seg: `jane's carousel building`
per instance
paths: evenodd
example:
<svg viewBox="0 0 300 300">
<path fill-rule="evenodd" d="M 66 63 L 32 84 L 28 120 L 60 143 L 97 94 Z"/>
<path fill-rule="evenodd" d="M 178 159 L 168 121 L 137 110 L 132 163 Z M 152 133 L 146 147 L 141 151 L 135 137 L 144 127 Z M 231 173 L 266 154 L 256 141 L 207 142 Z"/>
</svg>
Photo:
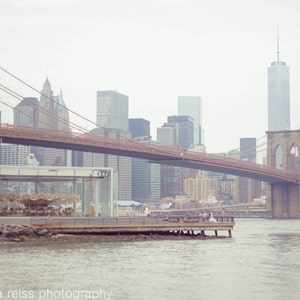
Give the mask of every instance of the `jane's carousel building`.
<svg viewBox="0 0 300 300">
<path fill-rule="evenodd" d="M 112 168 L 86 168 L 23 166 L 12 166 L 2 165 L 0 168 L 0 215 L 5 216 L 14 215 L 41 216 L 45 215 L 62 216 L 103 216 L 110 217 L 117 216 L 117 187 L 115 178 L 117 175 Z"/>
</svg>

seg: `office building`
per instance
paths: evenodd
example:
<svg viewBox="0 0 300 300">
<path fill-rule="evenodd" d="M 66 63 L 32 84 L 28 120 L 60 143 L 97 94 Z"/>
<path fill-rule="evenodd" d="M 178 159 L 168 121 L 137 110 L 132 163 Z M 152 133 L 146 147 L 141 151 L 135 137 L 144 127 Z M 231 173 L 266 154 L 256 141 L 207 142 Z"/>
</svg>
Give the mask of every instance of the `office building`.
<svg viewBox="0 0 300 300">
<path fill-rule="evenodd" d="M 10 144 L 1 144 L 0 147 L 0 164 L 7 165 L 14 165 L 18 166 L 27 165 L 27 160 L 30 153 L 30 148 L 29 146 Z"/>
<path fill-rule="evenodd" d="M 157 140 L 160 144 L 165 145 L 174 145 L 175 143 L 175 135 L 174 131 L 175 131 L 173 127 L 163 126 L 157 128 Z"/>
<path fill-rule="evenodd" d="M 285 62 L 280 61 L 279 54 L 279 48 L 278 35 L 277 38 L 277 60 L 271 63 L 271 65 L 268 69 L 268 131 L 275 131 L 290 130 L 290 87 L 289 68 Z"/>
<path fill-rule="evenodd" d="M 14 111 L 14 124 L 24 126 L 34 127 L 36 128 L 38 124 L 38 122 L 39 102 L 37 98 L 31 97 L 26 97 L 17 105 L 15 106 Z"/>
<path fill-rule="evenodd" d="M 249 161 L 256 162 L 256 138 L 240 138 L 240 159 Z"/>
<path fill-rule="evenodd" d="M 203 178 L 197 177 L 199 178 L 193 178 L 185 179 L 184 182 L 184 190 L 185 194 L 190 195 L 192 195 L 195 201 L 199 201 L 204 204 L 204 203 L 208 203 L 210 198 L 212 197 L 215 199 L 217 195 L 217 179 L 213 178 Z"/>
<path fill-rule="evenodd" d="M 162 145 L 174 145 L 174 147 L 180 145 L 182 149 L 188 149 L 189 145 L 192 144 L 193 138 L 193 123 L 191 117 L 187 116 L 168 116 L 168 122 L 161 127 L 157 128 L 157 138 L 158 142 Z M 161 165 L 161 198 L 171 197 L 174 198 L 178 195 L 183 195 L 183 179 L 190 174 L 189 169 L 166 165 Z"/>
<path fill-rule="evenodd" d="M 240 203 L 247 203 L 252 201 L 257 198 L 261 198 L 261 186 L 262 186 L 261 182 L 253 179 L 242 177 L 236 177 L 236 185 L 235 185 L 237 189 L 234 198 Z M 255 163 L 256 161 L 256 138 L 240 138 L 240 159 L 242 160 L 249 161 Z"/>
<path fill-rule="evenodd" d="M 40 101 L 38 120 L 38 127 L 41 128 L 51 129 L 55 129 L 57 128 L 56 123 L 56 119 L 54 99 L 53 92 L 51 88 L 51 85 L 48 78 L 47 78 L 43 86 L 43 88 L 41 92 Z"/>
<path fill-rule="evenodd" d="M 142 118 L 130 118 L 129 121 L 129 131 L 131 132 L 132 136 L 133 139 L 138 140 L 145 138 L 148 139 L 150 138 L 150 121 L 146 120 Z"/>
<path fill-rule="evenodd" d="M 62 91 L 59 96 L 54 96 L 48 77 L 44 84 L 43 89 L 41 92 L 38 119 L 38 127 L 50 130 L 57 130 L 70 131 L 69 122 L 69 114 L 62 96 Z M 63 149 L 42 148 L 42 152 L 40 164 L 42 165 L 57 166 L 66 166 L 68 159 L 67 154 L 71 152 Z"/>
<path fill-rule="evenodd" d="M 62 90 L 61 90 L 59 95 L 55 96 L 54 99 L 56 105 L 55 107 L 55 111 L 59 117 L 56 125 L 59 130 L 66 131 L 70 131 L 69 115 L 69 111 L 66 106 L 63 96 Z"/>
<path fill-rule="evenodd" d="M 93 132 L 100 135 L 104 135 L 108 137 L 116 138 L 118 137 L 127 139 L 131 137 L 128 124 L 128 96 L 111 90 L 105 90 L 103 91 L 97 91 L 96 108 L 96 122 L 99 127 L 93 130 Z M 118 199 L 122 201 L 132 200 L 132 160 L 130 157 L 126 157 L 103 154 L 84 153 L 84 166 L 96 166 L 109 167 L 114 169 L 114 171 L 118 173 Z"/>
<path fill-rule="evenodd" d="M 201 97 L 197 96 L 179 96 L 178 99 L 178 116 L 188 115 L 189 116 L 193 119 L 193 127 L 194 135 L 193 144 L 204 144 L 204 133 L 202 117 L 202 101 Z"/>
<path fill-rule="evenodd" d="M 193 144 L 194 139 L 193 120 L 190 116 L 186 115 L 186 116 L 181 115 L 183 116 L 168 116 L 167 123 L 164 124 L 163 127 L 169 127 L 174 128 L 174 143 L 180 145 L 182 149 L 187 150 L 191 144 Z"/>
<path fill-rule="evenodd" d="M 161 164 L 150 163 L 149 161 L 143 159 L 133 158 L 132 161 L 132 200 L 140 202 L 159 202 L 161 195 Z M 145 143 L 150 145 L 154 143 L 150 140 L 146 141 L 140 141 L 140 143 Z"/>
<path fill-rule="evenodd" d="M 132 161 L 132 200 L 140 202 L 156 202 L 160 200 L 160 176 L 161 164 L 155 164 L 143 159 L 133 158 Z M 134 119 L 129 119 L 129 128 L 133 139 L 140 143 L 149 144 L 150 148 L 152 143 L 155 143 L 151 140 L 150 133 L 150 121 L 140 118 L 136 118 Z"/>
<path fill-rule="evenodd" d="M 111 90 L 106 90 L 104 91 L 97 91 L 97 99 L 96 118 L 97 126 L 107 128 L 113 129 L 111 128 L 117 129 L 128 132 L 128 96 Z"/>
<path fill-rule="evenodd" d="M 38 127 L 39 102 L 37 98 L 31 97 L 26 97 L 18 104 L 15 107 L 13 112 L 14 116 L 14 124 L 17 125 L 33 127 L 35 128 Z M 30 146 L 30 152 L 34 154 L 36 158 L 40 161 L 41 159 L 41 155 L 42 155 L 39 150 L 39 147 L 34 146 Z"/>
</svg>

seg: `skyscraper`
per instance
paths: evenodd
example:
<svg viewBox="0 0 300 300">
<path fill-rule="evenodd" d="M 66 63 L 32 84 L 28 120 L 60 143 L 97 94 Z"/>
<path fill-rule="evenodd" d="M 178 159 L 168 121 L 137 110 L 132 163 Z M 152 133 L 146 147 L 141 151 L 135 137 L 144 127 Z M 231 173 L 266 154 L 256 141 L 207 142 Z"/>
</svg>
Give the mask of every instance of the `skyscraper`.
<svg viewBox="0 0 300 300">
<path fill-rule="evenodd" d="M 155 164 L 143 159 L 133 158 L 132 161 L 132 200 L 142 202 L 154 202 L 160 200 L 160 176 L 161 164 Z M 151 140 L 150 133 L 150 122 L 142 118 L 135 118 L 133 119 L 129 119 L 129 128 L 133 139 L 141 143 L 151 144 L 155 143 Z"/>
<path fill-rule="evenodd" d="M 271 65 L 268 69 L 268 131 L 275 131 L 290 130 L 290 93 L 289 72 L 289 68 L 284 61 L 280 61 L 279 54 L 279 45 L 278 30 L 277 32 L 277 61 L 271 63 Z"/>
<path fill-rule="evenodd" d="M 66 106 L 63 96 L 62 90 L 61 90 L 59 95 L 55 96 L 54 98 L 56 106 L 55 110 L 59 118 L 57 122 L 57 128 L 60 130 L 66 131 L 70 131 L 69 116 L 69 111 Z"/>
<path fill-rule="evenodd" d="M 96 117 L 97 125 L 107 128 L 112 128 L 121 130 L 128 131 L 128 96 L 119 93 L 115 91 L 109 90 L 103 91 L 97 91 L 97 106 Z"/>
<path fill-rule="evenodd" d="M 23 100 L 17 105 L 16 106 L 14 110 L 14 124 L 24 126 L 37 127 L 38 121 L 39 102 L 37 98 L 29 97 L 25 98 L 23 98 Z"/>
<path fill-rule="evenodd" d="M 38 127 L 47 129 L 52 130 L 60 130 L 69 131 L 69 114 L 62 96 L 62 91 L 59 96 L 54 96 L 51 87 L 48 77 L 44 84 L 43 89 L 41 92 L 40 103 L 39 108 Z M 67 151 L 62 149 L 43 148 L 43 158 L 40 165 L 46 165 L 65 166 L 67 161 Z"/>
<path fill-rule="evenodd" d="M 172 127 L 165 126 L 161 127 L 158 127 L 157 130 L 157 139 L 161 145 L 174 145 L 175 143 L 175 139 L 174 128 Z"/>
<path fill-rule="evenodd" d="M 187 115 L 183 115 L 181 116 L 168 116 L 167 123 L 164 123 L 163 127 L 157 128 L 157 140 L 163 145 L 180 145 L 182 149 L 186 150 L 190 147 L 188 146 L 193 143 L 193 121 L 191 117 Z M 183 195 L 183 181 L 186 173 L 183 168 L 173 166 L 163 165 L 161 167 L 161 198 L 168 197 L 174 197 L 177 195 Z"/>
<path fill-rule="evenodd" d="M 14 165 L 18 166 L 27 164 L 27 159 L 29 155 L 30 151 L 30 146 L 21 145 L 7 144 L 1 144 L 0 147 L 0 164 L 7 165 Z"/>
<path fill-rule="evenodd" d="M 182 148 L 183 149 L 187 150 L 192 143 L 193 145 L 194 138 L 193 123 L 193 119 L 188 115 L 182 115 L 180 116 L 168 116 L 168 122 L 164 124 L 164 127 L 170 127 L 174 128 L 175 138 L 175 144 L 179 144 Z"/>
<path fill-rule="evenodd" d="M 254 162 L 256 162 L 256 138 L 240 138 L 240 159 L 242 160 L 246 160 Z"/>
<path fill-rule="evenodd" d="M 130 118 L 129 121 L 129 130 L 131 133 L 133 138 L 136 139 L 140 139 L 145 137 L 149 139 L 150 135 L 150 123 L 149 121 L 142 118 Z"/>
<path fill-rule="evenodd" d="M 253 201 L 256 198 L 261 198 L 261 182 L 257 180 L 241 177 L 236 177 L 236 189 L 237 187 L 235 198 L 241 203 L 245 203 Z M 249 161 L 256 162 L 256 138 L 240 138 L 240 159 Z"/>
<path fill-rule="evenodd" d="M 202 101 L 201 97 L 197 96 L 179 96 L 178 99 L 178 116 L 187 115 L 191 117 L 192 117 L 194 124 L 194 138 L 193 143 L 197 145 L 198 144 L 204 144 L 204 132 L 202 122 Z"/>
<path fill-rule="evenodd" d="M 55 117 L 54 99 L 53 92 L 49 81 L 48 78 L 47 78 L 43 86 L 43 88 L 41 92 L 40 101 L 40 107 L 38 123 L 38 127 L 40 128 L 55 129 L 55 120 L 54 115 Z"/>
<path fill-rule="evenodd" d="M 17 105 L 15 106 L 14 111 L 14 124 L 17 125 L 33 127 L 35 128 L 38 127 L 39 106 L 39 102 L 37 98 L 31 97 L 26 97 Z M 39 151 L 39 147 L 34 146 L 30 146 L 30 152 L 33 153 L 38 160 L 41 161 L 41 152 Z"/>
<path fill-rule="evenodd" d="M 128 130 L 128 96 L 111 90 L 105 90 L 103 91 L 97 91 L 96 110 L 96 119 L 97 125 L 102 128 L 97 128 L 92 131 L 95 133 L 105 135 L 114 138 L 118 137 L 130 138 L 130 134 Z M 128 157 L 116 156 L 114 155 L 102 154 L 84 153 L 84 166 L 100 166 L 113 168 L 115 172 L 118 172 L 118 200 L 132 200 L 131 188 L 132 182 L 132 159 Z M 107 129 L 109 130 L 104 130 L 103 128 Z"/>
</svg>

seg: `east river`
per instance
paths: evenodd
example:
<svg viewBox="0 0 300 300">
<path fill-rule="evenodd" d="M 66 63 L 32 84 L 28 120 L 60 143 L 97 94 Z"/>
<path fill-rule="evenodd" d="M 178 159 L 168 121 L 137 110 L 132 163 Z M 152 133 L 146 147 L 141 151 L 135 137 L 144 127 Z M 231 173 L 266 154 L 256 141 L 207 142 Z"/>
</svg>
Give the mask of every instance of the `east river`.
<svg viewBox="0 0 300 300">
<path fill-rule="evenodd" d="M 4 243 L 0 244 L 0 299 L 78 299 L 82 300 L 89 299 L 146 300 L 150 299 L 161 300 L 193 299 L 198 300 L 229 300 L 242 299 L 287 300 L 300 299 L 300 220 L 237 219 L 232 238 L 221 239 L 189 240 L 170 240 L 102 243 L 96 242 L 56 242 Z"/>
</svg>

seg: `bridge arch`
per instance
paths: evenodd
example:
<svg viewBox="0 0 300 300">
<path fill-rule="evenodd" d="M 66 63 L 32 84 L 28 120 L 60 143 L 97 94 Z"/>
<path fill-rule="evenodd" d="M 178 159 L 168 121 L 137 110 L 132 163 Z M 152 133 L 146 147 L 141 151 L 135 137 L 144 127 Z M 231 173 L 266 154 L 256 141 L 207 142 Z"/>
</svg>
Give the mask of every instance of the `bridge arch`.
<svg viewBox="0 0 300 300">
<path fill-rule="evenodd" d="M 299 158 L 300 134 L 300 130 L 291 130 L 289 131 L 285 131 L 267 132 L 267 165 L 271 167 L 281 168 L 283 170 L 298 173 L 299 180 L 300 162 Z M 267 193 L 266 208 L 268 216 L 272 218 L 300 218 L 300 189 L 298 183 L 268 183 Z"/>
<path fill-rule="evenodd" d="M 293 170 L 294 171 L 298 171 L 299 169 L 299 150 L 298 146 L 294 143 L 290 149 L 290 155 L 288 163 L 289 165 L 289 169 Z"/>
<path fill-rule="evenodd" d="M 283 147 L 279 144 L 275 149 L 275 164 L 274 166 L 278 169 L 283 169 L 284 159 L 283 151 Z"/>
</svg>

